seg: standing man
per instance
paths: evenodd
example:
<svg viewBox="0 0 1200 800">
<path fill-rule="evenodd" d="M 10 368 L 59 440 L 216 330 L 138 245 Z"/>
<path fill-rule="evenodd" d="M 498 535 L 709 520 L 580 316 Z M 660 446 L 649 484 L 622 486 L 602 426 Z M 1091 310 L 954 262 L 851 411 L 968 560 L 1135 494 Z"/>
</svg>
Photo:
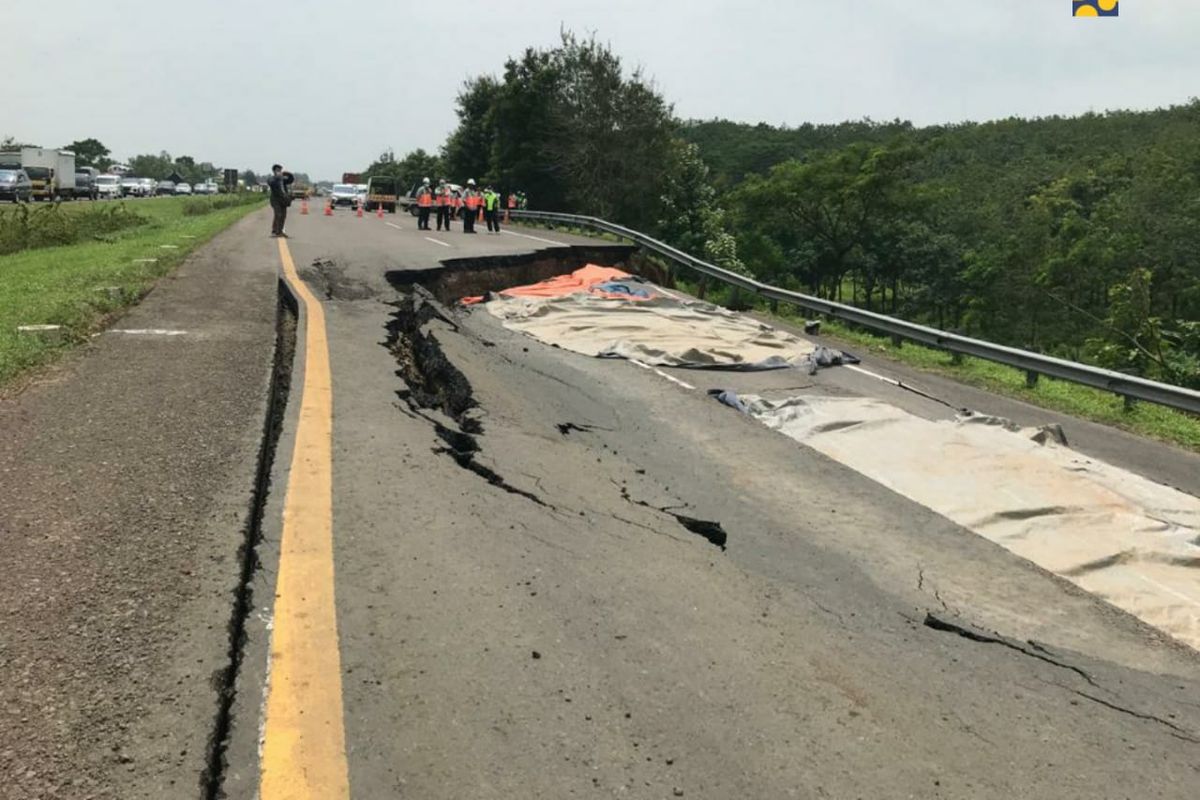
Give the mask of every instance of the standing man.
<svg viewBox="0 0 1200 800">
<path fill-rule="evenodd" d="M 270 192 L 270 202 L 273 212 L 273 219 L 271 236 L 276 238 L 280 237 L 288 238 L 284 230 L 288 206 L 291 204 L 290 187 L 294 180 L 292 173 L 285 171 L 280 164 L 273 164 L 272 169 L 272 176 L 267 180 Z"/>
<path fill-rule="evenodd" d="M 463 232 L 473 234 L 476 217 L 481 205 L 482 199 L 477 189 L 474 179 L 469 179 L 467 185 L 463 198 Z"/>
<path fill-rule="evenodd" d="M 500 203 L 500 196 L 491 185 L 486 187 L 483 200 L 484 202 L 484 211 L 487 224 L 487 229 L 489 233 L 500 233 L 500 221 L 499 217 Z"/>
<path fill-rule="evenodd" d="M 505 223 L 511 223 L 511 212 L 517 207 L 517 200 L 516 193 L 511 189 L 506 199 L 506 206 Z"/>
<path fill-rule="evenodd" d="M 437 211 L 437 230 L 442 231 L 444 226 L 447 232 L 450 228 L 450 215 L 451 201 L 450 190 L 444 177 L 439 182 L 435 195 Z"/>
<path fill-rule="evenodd" d="M 425 177 L 421 187 L 417 190 L 418 218 L 418 230 L 430 230 L 429 225 L 429 218 L 431 209 L 433 205 L 433 196 L 430 184 L 431 182 L 429 177 Z"/>
<path fill-rule="evenodd" d="M 450 198 L 451 202 L 450 218 L 453 220 L 459 218 L 462 204 L 461 188 L 454 188 L 451 192 Z"/>
</svg>

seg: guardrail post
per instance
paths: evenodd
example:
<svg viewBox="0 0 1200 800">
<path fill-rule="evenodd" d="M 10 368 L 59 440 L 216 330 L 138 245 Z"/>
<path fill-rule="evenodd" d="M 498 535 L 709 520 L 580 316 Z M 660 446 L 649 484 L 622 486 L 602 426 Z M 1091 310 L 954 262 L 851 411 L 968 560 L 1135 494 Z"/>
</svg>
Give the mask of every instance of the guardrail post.
<svg viewBox="0 0 1200 800">
<path fill-rule="evenodd" d="M 1127 413 L 1132 412 L 1136 407 L 1137 400 L 1131 396 L 1125 395 L 1123 398 L 1123 410 Z"/>
<path fill-rule="evenodd" d="M 774 298 L 769 301 L 769 308 L 772 315 L 777 315 L 779 311 L 779 305 L 778 300 Z"/>
<path fill-rule="evenodd" d="M 1025 384 L 1027 388 L 1032 389 L 1037 386 L 1040 374 L 1032 370 L 1026 370 L 1025 375 Z"/>
<path fill-rule="evenodd" d="M 891 335 L 891 343 L 893 347 L 898 348 L 902 348 L 903 344 L 903 338 L 896 334 Z"/>
<path fill-rule="evenodd" d="M 703 275 L 700 280 L 698 285 L 697 292 L 698 299 L 704 300 L 706 296 L 707 286 L 707 275 Z"/>
</svg>

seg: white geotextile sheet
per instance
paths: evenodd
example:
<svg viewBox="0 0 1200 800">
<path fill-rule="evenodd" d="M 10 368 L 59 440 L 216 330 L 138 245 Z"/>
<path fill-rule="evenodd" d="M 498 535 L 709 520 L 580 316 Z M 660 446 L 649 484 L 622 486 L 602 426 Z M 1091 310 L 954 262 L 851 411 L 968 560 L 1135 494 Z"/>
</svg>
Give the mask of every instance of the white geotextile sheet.
<svg viewBox="0 0 1200 800">
<path fill-rule="evenodd" d="M 662 297 L 646 300 L 611 299 L 580 293 L 554 298 L 501 297 L 487 302 L 486 309 L 501 320 L 505 327 L 528 334 L 542 341 L 584 355 L 634 359 L 653 365 L 745 369 L 795 366 L 806 362 L 815 349 L 814 343 L 714 305 Z"/>
<path fill-rule="evenodd" d="M 948 421 L 929 421 L 873 399 L 798 397 L 776 402 L 743 395 L 747 411 L 757 419 L 887 487 L 1097 595 L 1200 650 L 1200 499 L 1068 449 L 1033 429 L 1017 430 L 980 417 Z"/>
</svg>

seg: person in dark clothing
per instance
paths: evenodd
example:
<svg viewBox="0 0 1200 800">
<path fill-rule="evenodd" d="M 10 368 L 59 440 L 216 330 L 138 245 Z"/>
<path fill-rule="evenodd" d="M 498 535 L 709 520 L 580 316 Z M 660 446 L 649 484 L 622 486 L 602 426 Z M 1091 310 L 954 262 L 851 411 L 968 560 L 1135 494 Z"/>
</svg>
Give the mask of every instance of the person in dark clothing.
<svg viewBox="0 0 1200 800">
<path fill-rule="evenodd" d="M 270 192 L 270 203 L 274 213 L 271 236 L 288 238 L 284 228 L 288 207 L 291 203 L 290 187 L 294 180 L 292 173 L 285 171 L 280 164 L 273 164 L 272 169 L 272 175 L 268 180 L 268 185 Z"/>
</svg>

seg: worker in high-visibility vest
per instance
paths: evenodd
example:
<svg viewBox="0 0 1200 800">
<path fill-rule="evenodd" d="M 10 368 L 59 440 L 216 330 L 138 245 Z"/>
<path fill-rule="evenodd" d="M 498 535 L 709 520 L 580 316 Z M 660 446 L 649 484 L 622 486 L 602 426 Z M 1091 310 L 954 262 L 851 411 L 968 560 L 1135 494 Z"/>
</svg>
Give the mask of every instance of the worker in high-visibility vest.
<svg viewBox="0 0 1200 800">
<path fill-rule="evenodd" d="M 511 223 L 511 214 L 512 210 L 516 209 L 517 203 L 517 198 L 515 192 L 510 191 L 506 198 L 506 204 L 505 223 Z"/>
<path fill-rule="evenodd" d="M 430 178 L 425 177 L 421 186 L 417 191 L 416 196 L 418 208 L 418 230 L 429 230 L 429 220 L 430 212 L 433 206 L 433 195 L 430 183 Z"/>
<path fill-rule="evenodd" d="M 435 198 L 437 218 L 437 230 L 442 231 L 444 226 L 446 231 L 450 231 L 450 212 L 451 204 L 450 189 L 443 177 L 439 182 L 435 194 Z"/>
<path fill-rule="evenodd" d="M 451 193 L 451 206 L 450 215 L 451 219 L 456 219 L 460 217 L 460 215 L 462 204 L 462 196 L 460 188 L 454 188 Z"/>
<path fill-rule="evenodd" d="M 485 219 L 487 224 L 487 229 L 489 233 L 500 233 L 500 221 L 499 217 L 500 207 L 500 196 L 491 185 L 486 187 L 483 197 Z"/>
<path fill-rule="evenodd" d="M 476 188 L 476 184 L 474 179 L 469 179 L 463 197 L 463 233 L 475 233 L 474 226 L 477 214 L 482 204 L 482 196 Z"/>
</svg>

